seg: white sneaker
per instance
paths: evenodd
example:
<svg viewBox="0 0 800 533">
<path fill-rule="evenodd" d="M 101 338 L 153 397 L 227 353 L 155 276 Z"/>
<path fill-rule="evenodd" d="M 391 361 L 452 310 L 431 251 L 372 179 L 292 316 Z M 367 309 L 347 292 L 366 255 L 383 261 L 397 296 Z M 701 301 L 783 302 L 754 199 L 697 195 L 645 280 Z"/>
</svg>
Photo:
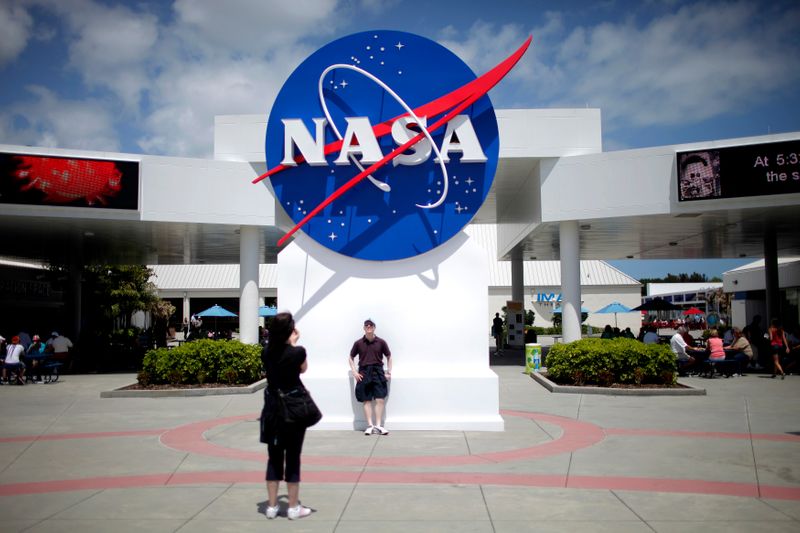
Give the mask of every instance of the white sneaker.
<svg viewBox="0 0 800 533">
<path fill-rule="evenodd" d="M 267 519 L 273 519 L 277 517 L 279 509 L 279 506 L 277 505 L 273 507 L 267 505 L 265 513 Z"/>
<path fill-rule="evenodd" d="M 390 432 L 381 426 L 375 426 L 375 428 L 374 429 L 377 434 L 382 435 L 388 435 L 389 433 Z"/>
<path fill-rule="evenodd" d="M 288 508 L 287 515 L 289 520 L 293 520 L 302 518 L 307 516 L 311 514 L 312 510 L 309 508 L 299 505 L 292 508 L 293 507 Z"/>
<path fill-rule="evenodd" d="M 376 432 L 374 431 L 376 430 L 375 426 L 370 425 L 365 429 L 364 434 L 368 436 L 371 435 Z"/>
</svg>

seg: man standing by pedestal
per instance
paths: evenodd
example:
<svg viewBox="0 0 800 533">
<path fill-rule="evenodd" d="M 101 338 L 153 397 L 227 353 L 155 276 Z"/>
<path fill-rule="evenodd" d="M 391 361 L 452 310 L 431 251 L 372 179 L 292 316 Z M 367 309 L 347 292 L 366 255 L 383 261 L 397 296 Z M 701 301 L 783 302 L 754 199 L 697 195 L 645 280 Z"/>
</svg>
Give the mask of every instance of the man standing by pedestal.
<svg viewBox="0 0 800 533">
<path fill-rule="evenodd" d="M 370 318 L 364 321 L 364 336 L 355 342 L 350 352 L 349 363 L 354 377 L 356 381 L 355 394 L 357 401 L 362 402 L 367 423 L 367 427 L 364 434 L 369 435 L 376 434 L 385 435 L 389 433 L 382 425 L 382 421 L 385 404 L 385 399 L 388 393 L 388 381 L 391 377 L 392 364 L 391 353 L 386 342 L 375 335 L 375 324 Z M 386 356 L 387 368 L 384 373 L 383 360 Z M 358 354 L 358 366 L 356 367 L 355 358 Z"/>
</svg>

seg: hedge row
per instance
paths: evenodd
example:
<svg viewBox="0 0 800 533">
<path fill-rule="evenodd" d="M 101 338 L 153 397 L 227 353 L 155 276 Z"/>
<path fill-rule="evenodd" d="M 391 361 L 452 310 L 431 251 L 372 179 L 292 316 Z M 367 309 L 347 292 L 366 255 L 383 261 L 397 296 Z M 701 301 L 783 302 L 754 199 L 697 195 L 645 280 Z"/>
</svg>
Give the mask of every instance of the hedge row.
<svg viewBox="0 0 800 533">
<path fill-rule="evenodd" d="M 148 351 L 144 356 L 142 370 L 138 376 L 139 383 L 144 386 L 152 384 L 200 384 L 207 383 L 250 384 L 261 378 L 261 346 L 257 345 L 244 344 L 236 340 L 216 340 L 202 339 L 185 343 L 172 349 L 160 348 Z"/>
<path fill-rule="evenodd" d="M 646 383 L 665 384 L 674 384 L 676 380 L 676 363 L 674 354 L 667 345 L 644 344 L 636 340 L 624 338 L 608 339 L 591 338 L 552 346 L 547 354 L 546 363 L 548 377 L 558 383 L 579 385 L 592 384 L 603 386 L 609 386 L 616 383 L 623 384 L 642 384 Z"/>
</svg>

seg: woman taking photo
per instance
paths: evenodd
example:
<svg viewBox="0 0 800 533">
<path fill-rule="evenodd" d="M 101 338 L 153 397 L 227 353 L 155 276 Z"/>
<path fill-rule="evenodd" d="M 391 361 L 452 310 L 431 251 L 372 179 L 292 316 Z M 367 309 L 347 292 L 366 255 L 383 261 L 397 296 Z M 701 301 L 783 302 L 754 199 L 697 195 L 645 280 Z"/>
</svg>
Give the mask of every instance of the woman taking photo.
<svg viewBox="0 0 800 533">
<path fill-rule="evenodd" d="M 287 517 L 291 520 L 302 518 L 311 514 L 312 510 L 299 503 L 300 459 L 306 428 L 284 421 L 277 407 L 278 392 L 288 393 L 303 386 L 299 375 L 307 370 L 306 350 L 301 346 L 295 346 L 299 336 L 291 313 L 286 312 L 275 315 L 269 328 L 269 343 L 262 351 L 262 362 L 264 366 L 268 383 L 265 393 L 265 406 L 261 416 L 269 423 L 262 420 L 262 442 L 268 443 L 268 458 L 266 476 L 268 503 L 265 514 L 268 519 L 273 519 L 278 515 L 279 507 L 277 499 L 280 480 L 286 481 L 288 492 L 288 504 Z"/>
</svg>

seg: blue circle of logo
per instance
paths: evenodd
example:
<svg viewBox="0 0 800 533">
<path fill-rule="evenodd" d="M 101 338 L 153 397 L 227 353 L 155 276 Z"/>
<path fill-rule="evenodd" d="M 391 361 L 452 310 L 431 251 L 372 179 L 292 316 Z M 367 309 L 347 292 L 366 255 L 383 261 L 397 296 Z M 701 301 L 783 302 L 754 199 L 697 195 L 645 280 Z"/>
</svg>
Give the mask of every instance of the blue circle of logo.
<svg viewBox="0 0 800 533">
<path fill-rule="evenodd" d="M 486 198 L 495 175 L 499 148 L 497 120 L 487 95 L 470 99 L 466 97 L 476 77 L 469 67 L 450 51 L 435 42 L 413 34 L 394 31 L 375 31 L 355 34 L 333 41 L 312 54 L 292 73 L 277 96 L 268 120 L 265 145 L 269 178 L 277 199 L 298 229 L 331 250 L 355 258 L 375 261 L 404 259 L 428 252 L 454 236 L 471 220 Z"/>
</svg>

